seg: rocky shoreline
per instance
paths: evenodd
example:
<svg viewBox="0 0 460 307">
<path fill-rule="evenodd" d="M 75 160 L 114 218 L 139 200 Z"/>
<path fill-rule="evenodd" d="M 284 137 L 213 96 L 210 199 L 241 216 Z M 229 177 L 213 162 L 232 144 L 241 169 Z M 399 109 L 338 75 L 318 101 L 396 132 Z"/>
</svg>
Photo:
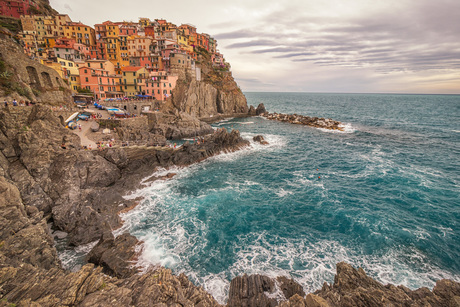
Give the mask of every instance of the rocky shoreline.
<svg viewBox="0 0 460 307">
<path fill-rule="evenodd" d="M 178 149 L 150 146 L 138 146 L 90 151 L 80 150 L 78 137 L 63 127 L 46 105 L 26 108 L 2 109 L 0 118 L 0 306 L 104 306 L 108 305 L 125 306 L 221 306 L 209 293 L 191 283 L 185 275 L 174 276 L 167 268 L 154 267 L 141 274 L 134 264 L 138 256 L 136 247 L 141 243 L 127 232 L 114 238 L 113 233 L 121 224 L 118 214 L 134 207 L 136 202 L 127 202 L 122 196 L 138 187 L 141 180 L 152 174 L 156 167 L 184 166 L 196 163 L 224 151 L 236 151 L 249 144 L 239 136 L 239 131 L 226 132 L 223 128 L 208 136 L 199 144 L 185 144 Z M 438 281 L 433 291 L 423 288 L 412 291 L 403 286 L 383 285 L 370 278 L 360 269 L 356 270 L 346 263 L 337 264 L 337 274 L 333 284 L 325 284 L 322 289 L 307 295 L 294 280 L 283 277 L 275 279 L 257 275 L 236 277 L 231 283 L 228 306 L 416 306 L 458 306 L 460 299 L 460 284 L 449 280 Z M 62 269 L 47 222 L 51 222 L 54 228 L 68 233 L 69 243 L 76 246 L 100 240 L 87 256 L 88 264 L 72 273 Z M 62 142 L 68 144 L 66 149 L 59 147 Z"/>
</svg>

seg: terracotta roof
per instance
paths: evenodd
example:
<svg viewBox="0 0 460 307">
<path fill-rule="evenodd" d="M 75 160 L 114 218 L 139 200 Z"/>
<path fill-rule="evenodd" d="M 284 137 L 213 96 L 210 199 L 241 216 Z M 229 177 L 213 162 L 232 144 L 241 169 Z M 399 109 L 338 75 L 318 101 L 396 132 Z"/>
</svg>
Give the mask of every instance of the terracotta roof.
<svg viewBox="0 0 460 307">
<path fill-rule="evenodd" d="M 122 71 L 130 71 L 132 72 L 137 71 L 143 68 L 144 67 L 138 66 L 126 66 L 128 67 L 124 67 L 123 66 Z"/>
</svg>

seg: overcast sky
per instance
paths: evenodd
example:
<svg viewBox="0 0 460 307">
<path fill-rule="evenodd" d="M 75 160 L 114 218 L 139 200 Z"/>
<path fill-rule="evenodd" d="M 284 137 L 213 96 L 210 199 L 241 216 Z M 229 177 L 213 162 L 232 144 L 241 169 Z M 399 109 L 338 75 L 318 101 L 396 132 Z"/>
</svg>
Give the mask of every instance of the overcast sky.
<svg viewBox="0 0 460 307">
<path fill-rule="evenodd" d="M 80 21 L 90 26 L 107 20 L 116 21 L 137 21 L 139 16 L 153 19 L 165 19 L 176 24 L 189 23 L 195 25 L 199 32 L 207 33 L 218 39 L 218 48 L 232 66 L 233 74 L 243 91 L 323 92 L 360 93 L 460 93 L 460 0 L 291 0 L 287 1 L 259 0 L 222 0 L 218 1 L 198 0 L 179 0 L 162 2 L 149 0 L 50 0 L 51 5 L 61 13 L 68 14 L 73 21 Z"/>
</svg>

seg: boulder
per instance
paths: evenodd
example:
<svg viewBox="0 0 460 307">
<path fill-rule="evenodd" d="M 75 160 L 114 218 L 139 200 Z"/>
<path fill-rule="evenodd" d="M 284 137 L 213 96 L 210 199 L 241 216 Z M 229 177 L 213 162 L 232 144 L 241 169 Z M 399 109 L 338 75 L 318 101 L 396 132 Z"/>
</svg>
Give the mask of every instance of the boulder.
<svg viewBox="0 0 460 307">
<path fill-rule="evenodd" d="M 254 137 L 253 136 L 253 141 L 257 142 L 263 145 L 267 145 L 269 144 L 264 138 L 262 135 L 258 135 Z"/>
<path fill-rule="evenodd" d="M 255 112 L 257 116 L 267 113 L 267 112 L 263 103 L 260 103 L 256 109 L 256 112 Z"/>
</svg>

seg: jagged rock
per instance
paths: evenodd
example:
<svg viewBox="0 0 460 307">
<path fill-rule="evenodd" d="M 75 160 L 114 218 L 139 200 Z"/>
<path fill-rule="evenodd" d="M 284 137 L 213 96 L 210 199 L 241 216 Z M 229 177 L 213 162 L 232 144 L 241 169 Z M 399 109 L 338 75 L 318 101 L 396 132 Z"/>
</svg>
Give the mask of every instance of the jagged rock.
<svg viewBox="0 0 460 307">
<path fill-rule="evenodd" d="M 288 299 L 295 295 L 299 295 L 300 297 L 304 297 L 305 293 L 302 287 L 302 286 L 292 279 L 289 279 L 283 276 L 281 276 L 276 279 L 278 283 L 281 290 L 286 298 Z"/>
<path fill-rule="evenodd" d="M 166 143 L 166 138 L 162 135 L 149 132 L 146 128 L 139 129 L 141 128 L 125 127 L 118 127 L 116 131 L 121 141 L 126 142 L 141 142 L 145 144 L 149 144 L 151 146 L 164 146 Z"/>
<path fill-rule="evenodd" d="M 275 291 L 275 284 L 274 280 L 266 276 L 260 275 L 249 275 L 251 276 L 245 275 L 236 277 L 231 281 L 229 293 L 228 307 L 257 307 L 268 306 L 272 307 L 276 306 L 278 302 L 275 298 L 268 297 L 267 294 L 273 294 Z"/>
<path fill-rule="evenodd" d="M 269 144 L 264 138 L 262 135 L 258 135 L 254 137 L 253 136 L 253 141 L 257 142 L 263 145 L 267 145 Z"/>
<path fill-rule="evenodd" d="M 211 59 L 211 55 L 207 53 L 203 53 L 199 58 L 200 66 L 202 73 L 202 81 L 191 80 L 182 78 L 177 82 L 176 87 L 173 91 L 172 99 L 168 101 L 165 109 L 176 109 L 199 118 L 204 118 L 215 117 L 218 115 L 224 115 L 247 114 L 248 110 L 246 98 L 234 80 L 232 76 L 231 72 L 221 72 L 213 69 Z"/>
<path fill-rule="evenodd" d="M 133 266 L 133 263 L 136 258 L 136 253 L 135 248 L 140 242 L 133 236 L 127 233 L 121 235 L 115 238 L 111 232 L 106 232 L 101 238 L 97 245 L 96 245 L 86 257 L 87 261 L 102 266 L 107 274 L 121 278 L 130 277 L 139 271 Z"/>
<path fill-rule="evenodd" d="M 254 106 L 251 105 L 249 108 L 248 113 L 249 116 L 256 116 L 256 108 L 255 110 Z"/>
<path fill-rule="evenodd" d="M 448 306 L 455 301 L 455 296 L 460 296 L 460 284 L 455 282 L 442 280 L 438 281 L 432 293 L 427 287 L 412 291 L 406 287 L 390 285 L 385 286 L 369 277 L 365 273 L 361 268 L 355 269 L 350 265 L 342 262 L 337 264 L 337 274 L 334 279 L 334 285 L 329 285 L 325 284 L 321 290 L 315 292 L 314 294 L 324 299 L 332 306 L 375 306 L 379 305 L 396 306 Z"/>
<path fill-rule="evenodd" d="M 257 108 L 255 112 L 255 115 L 261 115 L 265 113 L 266 113 L 266 111 L 265 107 L 263 103 L 260 103 Z"/>
<path fill-rule="evenodd" d="M 148 114 L 149 120 L 149 127 L 151 132 L 163 136 L 167 139 L 173 140 L 182 138 L 202 136 L 213 133 L 214 131 L 212 127 L 206 123 L 199 120 L 183 112 L 176 115 L 173 115 L 161 113 L 154 113 Z"/>
</svg>

